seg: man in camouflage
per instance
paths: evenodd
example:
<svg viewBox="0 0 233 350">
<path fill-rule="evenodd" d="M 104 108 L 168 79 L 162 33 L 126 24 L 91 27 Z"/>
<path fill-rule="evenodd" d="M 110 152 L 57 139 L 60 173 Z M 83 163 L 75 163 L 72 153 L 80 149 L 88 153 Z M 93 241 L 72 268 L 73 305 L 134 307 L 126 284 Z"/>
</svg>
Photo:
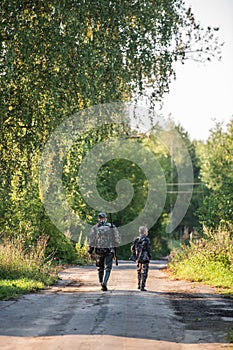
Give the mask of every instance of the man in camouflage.
<svg viewBox="0 0 233 350">
<path fill-rule="evenodd" d="M 91 259 L 93 260 L 93 252 L 97 253 L 96 254 L 96 265 L 98 269 L 98 275 L 100 284 L 103 291 L 107 291 L 107 283 L 109 279 L 112 268 L 113 258 L 115 253 L 115 249 L 118 244 L 119 246 L 120 240 L 120 235 L 118 229 L 113 225 L 107 222 L 107 217 L 105 213 L 99 213 L 98 218 L 98 223 L 92 227 L 90 234 L 89 241 L 88 252 Z"/>
<path fill-rule="evenodd" d="M 148 276 L 149 264 L 151 257 L 152 251 L 151 247 L 150 240 L 147 236 L 148 235 L 148 231 L 147 227 L 143 226 L 139 226 L 139 237 L 135 238 L 131 246 L 131 250 L 132 254 L 131 259 L 137 263 L 138 288 L 142 291 L 146 291 L 145 287 L 147 278 Z"/>
</svg>

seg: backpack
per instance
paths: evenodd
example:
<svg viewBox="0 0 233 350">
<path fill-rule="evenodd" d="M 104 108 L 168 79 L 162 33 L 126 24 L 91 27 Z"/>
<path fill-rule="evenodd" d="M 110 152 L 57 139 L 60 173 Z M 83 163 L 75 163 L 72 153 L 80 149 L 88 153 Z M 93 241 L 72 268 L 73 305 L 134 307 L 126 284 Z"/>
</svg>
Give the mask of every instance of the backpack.
<svg viewBox="0 0 233 350">
<path fill-rule="evenodd" d="M 95 250 L 96 254 L 100 254 L 98 255 L 105 254 L 109 254 L 111 250 L 115 245 L 114 244 L 114 236 L 113 231 L 110 224 L 108 223 L 104 223 L 106 224 L 97 225 L 95 228 L 96 239 Z"/>
</svg>

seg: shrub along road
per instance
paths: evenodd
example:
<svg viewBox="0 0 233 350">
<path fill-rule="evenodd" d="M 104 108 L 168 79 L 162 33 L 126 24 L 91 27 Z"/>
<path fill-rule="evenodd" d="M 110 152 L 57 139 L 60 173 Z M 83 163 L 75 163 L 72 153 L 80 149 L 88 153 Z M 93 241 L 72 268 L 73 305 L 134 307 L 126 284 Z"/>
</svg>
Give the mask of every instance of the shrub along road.
<svg viewBox="0 0 233 350">
<path fill-rule="evenodd" d="M 172 280 L 166 275 L 166 261 L 151 261 L 147 286 L 148 292 L 137 291 L 136 268 L 134 262 L 120 261 L 118 267 L 114 266 L 109 283 L 109 291 L 102 292 L 98 283 L 96 266 L 70 267 L 60 273 L 61 280 L 55 285 L 43 291 L 22 296 L 17 300 L 0 301 L 0 350 L 45 350 L 65 349 L 69 350 L 138 349 L 180 350 L 187 349 L 194 350 L 231 349 L 230 344 L 227 344 L 226 335 L 232 327 L 233 315 L 233 300 L 216 294 L 213 288 L 196 283 Z"/>
</svg>

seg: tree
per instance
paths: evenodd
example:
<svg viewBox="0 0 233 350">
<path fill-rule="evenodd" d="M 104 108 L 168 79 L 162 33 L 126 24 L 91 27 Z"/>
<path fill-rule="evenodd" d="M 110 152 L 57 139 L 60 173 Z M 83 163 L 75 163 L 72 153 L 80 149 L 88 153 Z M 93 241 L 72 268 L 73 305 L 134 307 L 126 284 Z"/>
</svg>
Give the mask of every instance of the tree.
<svg viewBox="0 0 233 350">
<path fill-rule="evenodd" d="M 176 60 L 185 60 L 193 50 L 203 58 L 208 53 L 207 60 L 217 53 L 214 32 L 212 28 L 203 29 L 195 20 L 191 10 L 185 8 L 182 0 L 169 0 L 115 1 L 103 0 L 99 1 L 55 0 L 38 1 L 2 0 L 0 6 L 0 84 L 1 88 L 0 101 L 0 160 L 1 181 L 0 188 L 1 200 L 2 227 L 18 232 L 23 226 L 27 231 L 29 226 L 33 236 L 48 226 L 43 224 L 47 219 L 39 196 L 38 183 L 38 166 L 40 162 L 41 152 L 51 132 L 64 120 L 74 113 L 93 105 L 109 102 L 129 100 L 135 92 L 143 93 L 148 84 L 152 84 L 153 90 L 151 98 L 157 101 L 169 87 L 169 82 L 174 73 L 173 64 Z M 192 47 L 198 43 L 198 48 Z"/>
<path fill-rule="evenodd" d="M 206 191 L 202 205 L 198 211 L 198 214 L 201 221 L 207 226 L 216 228 L 222 220 L 232 222 L 233 194 L 232 196 L 233 172 L 233 164 L 232 160 L 233 144 L 233 119 L 228 123 L 226 132 L 221 124 L 217 123 L 214 129 L 212 129 L 211 134 L 204 148 L 199 151 L 199 155 L 201 160 L 201 175 L 203 183 L 206 185 Z"/>
<path fill-rule="evenodd" d="M 154 133 L 150 136 L 154 151 L 157 155 L 166 179 L 167 191 L 166 201 L 163 212 L 162 229 L 162 234 L 165 239 L 179 239 L 183 234 L 186 227 L 189 231 L 201 226 L 194 214 L 196 210 L 201 202 L 202 194 L 202 186 L 200 178 L 200 166 L 196 150 L 195 142 L 191 142 L 190 138 L 188 134 L 181 125 L 175 125 L 173 121 L 171 121 L 167 124 L 164 141 L 166 136 L 166 147 L 158 141 L 163 138 L 159 137 L 160 131 Z M 166 234 L 166 227 L 172 212 L 176 205 L 180 206 L 180 210 L 184 213 L 177 226 L 173 230 L 170 234 Z M 177 200 L 179 195 L 181 196 L 181 202 L 188 203 L 190 204 L 185 207 L 181 204 L 177 204 Z M 181 175 L 180 169 L 186 169 L 185 174 Z"/>
</svg>

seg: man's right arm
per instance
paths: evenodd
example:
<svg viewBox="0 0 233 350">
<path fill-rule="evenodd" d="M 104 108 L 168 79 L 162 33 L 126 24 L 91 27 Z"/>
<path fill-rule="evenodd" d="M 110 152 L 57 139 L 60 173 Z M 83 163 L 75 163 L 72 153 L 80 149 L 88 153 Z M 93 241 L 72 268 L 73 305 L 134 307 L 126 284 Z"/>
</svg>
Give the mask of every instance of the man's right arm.
<svg viewBox="0 0 233 350">
<path fill-rule="evenodd" d="M 130 248 L 131 252 L 130 260 L 134 261 L 134 263 L 137 259 L 136 253 L 136 249 L 135 244 L 137 239 L 134 239 L 132 243 Z"/>
<path fill-rule="evenodd" d="M 88 252 L 90 260 L 94 260 L 93 249 L 95 248 L 92 247 L 90 248 L 88 248 Z"/>
</svg>

